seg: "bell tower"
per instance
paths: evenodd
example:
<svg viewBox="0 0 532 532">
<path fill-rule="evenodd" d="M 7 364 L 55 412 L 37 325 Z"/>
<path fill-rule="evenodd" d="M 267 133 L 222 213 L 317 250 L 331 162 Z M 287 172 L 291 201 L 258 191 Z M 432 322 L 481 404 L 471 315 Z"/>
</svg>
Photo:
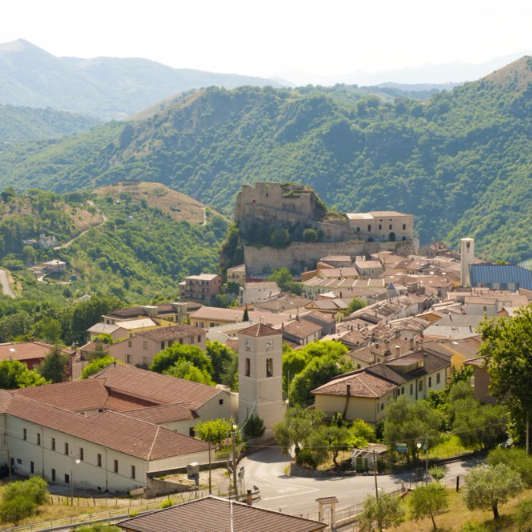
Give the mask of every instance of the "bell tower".
<svg viewBox="0 0 532 532">
<path fill-rule="evenodd" d="M 470 238 L 462 238 L 461 241 L 461 285 L 464 287 L 471 287 L 470 274 L 470 267 L 474 262 L 474 239 Z"/>
<path fill-rule="evenodd" d="M 259 323 L 243 330 L 238 333 L 238 362 L 239 384 L 239 422 L 241 426 L 250 415 L 257 415 L 263 420 L 266 430 L 266 435 L 271 435 L 271 430 L 274 424 L 283 419 L 285 410 L 282 398 L 282 333 L 266 325 Z"/>
</svg>

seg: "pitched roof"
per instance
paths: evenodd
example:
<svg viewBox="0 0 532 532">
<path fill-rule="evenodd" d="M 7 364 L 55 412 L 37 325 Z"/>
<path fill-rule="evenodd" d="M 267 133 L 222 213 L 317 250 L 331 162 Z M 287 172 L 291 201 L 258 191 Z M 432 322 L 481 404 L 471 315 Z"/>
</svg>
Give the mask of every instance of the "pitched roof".
<svg viewBox="0 0 532 532">
<path fill-rule="evenodd" d="M 323 328 L 319 325 L 302 319 L 303 320 L 295 320 L 291 322 L 286 324 L 282 327 L 281 332 L 285 333 L 294 337 L 304 339 L 317 332 Z"/>
<path fill-rule="evenodd" d="M 40 358 L 44 358 L 55 346 L 41 342 L 29 341 L 31 342 L 19 342 L 21 343 L 11 342 L 0 344 L 0 360 L 17 360 L 22 361 Z M 62 349 L 63 354 L 72 354 L 68 349 Z"/>
<path fill-rule="evenodd" d="M 101 381 L 108 388 L 112 391 L 124 393 L 133 397 L 142 398 L 157 403 L 164 404 L 187 403 L 191 409 L 196 409 L 217 395 L 222 392 L 218 388 L 145 370 L 124 364 L 117 364 L 108 366 L 90 378 Z"/>
<path fill-rule="evenodd" d="M 137 419 L 157 424 L 173 421 L 186 420 L 191 420 L 200 417 L 186 405 L 180 403 L 168 405 L 154 406 L 122 412 L 125 415 Z"/>
<path fill-rule="evenodd" d="M 260 323 L 251 326 L 245 329 L 238 332 L 238 335 L 241 335 L 254 337 L 275 336 L 281 335 L 280 331 L 276 330 L 269 326 L 262 323 Z"/>
<path fill-rule="evenodd" d="M 88 379 L 89 380 L 83 380 L 32 387 L 13 390 L 14 394 L 31 399 L 52 406 L 72 412 L 80 412 L 102 408 L 104 407 L 108 398 L 108 392 L 102 382 Z"/>
<path fill-rule="evenodd" d="M 208 444 L 202 441 L 147 422 L 135 419 L 118 413 L 110 412 L 100 413 L 87 417 L 50 406 L 14 393 L 6 409 L 7 414 L 98 444 L 145 460 L 154 460 L 208 450 Z"/>
<path fill-rule="evenodd" d="M 350 384 L 350 396 L 359 397 L 380 398 L 396 388 L 396 385 L 377 376 L 361 371 L 360 372 L 335 379 L 327 383 L 312 391 L 313 394 L 347 396 L 347 384 Z"/>
<path fill-rule="evenodd" d="M 187 336 L 204 335 L 205 331 L 200 328 L 184 324 L 178 325 L 163 327 L 137 332 L 137 336 L 141 336 L 154 341 L 164 341 L 182 338 Z"/>
<path fill-rule="evenodd" d="M 242 503 L 230 501 L 216 497 L 211 496 L 182 504 L 123 521 L 117 525 L 124 530 L 140 532 L 284 532 L 317 532 L 325 529 L 327 525 L 323 523 L 257 507 L 253 507 Z"/>
</svg>

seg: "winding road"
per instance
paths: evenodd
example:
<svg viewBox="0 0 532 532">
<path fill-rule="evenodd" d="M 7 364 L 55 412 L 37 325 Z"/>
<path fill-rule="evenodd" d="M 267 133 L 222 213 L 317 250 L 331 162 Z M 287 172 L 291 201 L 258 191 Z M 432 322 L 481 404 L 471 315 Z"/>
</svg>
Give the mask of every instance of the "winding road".
<svg viewBox="0 0 532 532">
<path fill-rule="evenodd" d="M 10 286 L 7 274 L 5 270 L 1 269 L 0 270 L 0 285 L 1 283 L 3 293 L 9 297 L 13 298 L 17 297 L 16 296 L 13 292 Z"/>
<path fill-rule="evenodd" d="M 306 516 L 317 512 L 317 506 L 316 499 L 321 497 L 336 496 L 338 500 L 337 509 L 347 508 L 362 503 L 368 494 L 373 494 L 375 490 L 375 478 L 371 475 L 362 475 L 343 477 L 312 478 L 292 477 L 285 475 L 285 469 L 290 465 L 288 460 L 277 448 L 266 448 L 245 458 L 239 463 L 239 467 L 245 467 L 245 484 L 248 489 L 255 485 L 260 488 L 261 498 L 255 505 L 263 508 L 280 511 L 290 514 Z M 409 488 L 413 475 L 412 471 L 398 474 L 377 476 L 378 488 L 388 492 L 401 489 L 403 485 Z M 447 473 L 445 480 L 448 485 L 454 485 L 457 475 L 465 475 L 470 468 L 478 464 L 482 459 L 476 458 L 465 461 L 458 461 L 447 464 Z"/>
</svg>

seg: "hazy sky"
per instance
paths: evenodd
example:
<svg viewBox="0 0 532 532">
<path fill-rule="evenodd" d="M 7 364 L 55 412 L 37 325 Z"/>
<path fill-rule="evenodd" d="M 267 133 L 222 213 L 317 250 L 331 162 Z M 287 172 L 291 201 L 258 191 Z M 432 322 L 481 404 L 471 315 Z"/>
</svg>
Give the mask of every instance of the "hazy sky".
<svg viewBox="0 0 532 532">
<path fill-rule="evenodd" d="M 330 0 L 326 1 L 300 0 L 126 0 L 2 0 L 0 4 L 0 43 L 23 38 L 57 56 L 95 57 L 102 56 L 147 58 L 175 67 L 270 77 L 291 71 L 300 70 L 325 75 L 345 74 L 359 70 L 374 72 L 387 69 L 457 61 L 479 63 L 495 57 L 532 49 L 532 2 L 522 0 L 490 1 L 447 0 L 440 2 L 428 0 Z"/>
</svg>

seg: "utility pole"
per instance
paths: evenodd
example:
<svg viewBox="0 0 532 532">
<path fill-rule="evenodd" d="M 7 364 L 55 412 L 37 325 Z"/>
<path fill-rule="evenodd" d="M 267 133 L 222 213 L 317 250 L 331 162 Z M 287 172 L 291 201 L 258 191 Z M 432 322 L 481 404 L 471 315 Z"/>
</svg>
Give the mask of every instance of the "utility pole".
<svg viewBox="0 0 532 532">
<path fill-rule="evenodd" d="M 426 483 L 428 483 L 429 474 L 428 471 L 429 456 L 428 449 L 429 442 L 428 440 L 428 436 L 426 433 L 425 438 L 425 442 L 426 462 L 426 468 L 425 473 Z"/>
<path fill-rule="evenodd" d="M 208 471 L 209 479 L 209 495 L 213 494 L 212 493 L 212 486 L 211 467 L 211 443 L 209 438 L 208 445 L 208 451 L 209 467 Z"/>
<path fill-rule="evenodd" d="M 373 458 L 374 472 L 375 490 L 376 498 L 378 501 L 379 497 L 378 491 L 377 472 L 377 467 L 376 454 L 374 449 L 373 451 Z"/>
<path fill-rule="evenodd" d="M 235 500 L 237 499 L 238 495 L 237 479 L 236 462 L 236 437 L 237 431 L 236 433 L 237 426 L 233 425 L 232 439 L 233 465 L 232 469 L 233 477 L 233 481 L 235 496 Z"/>
</svg>

